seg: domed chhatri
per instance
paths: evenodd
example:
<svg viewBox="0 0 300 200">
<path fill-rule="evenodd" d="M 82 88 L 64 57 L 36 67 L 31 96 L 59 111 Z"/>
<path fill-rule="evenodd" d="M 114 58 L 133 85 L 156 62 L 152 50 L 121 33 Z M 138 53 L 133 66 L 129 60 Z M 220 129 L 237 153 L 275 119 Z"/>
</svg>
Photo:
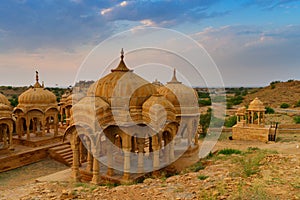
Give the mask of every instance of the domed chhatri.
<svg viewBox="0 0 300 200">
<path fill-rule="evenodd" d="M 73 90 L 71 89 L 67 89 L 64 94 L 63 94 L 59 103 L 60 116 L 61 116 L 60 120 L 62 127 L 66 127 L 69 126 L 70 122 L 71 110 L 72 106 L 78 102 L 78 101 L 84 97 L 84 94 L 80 92 L 73 93 Z"/>
<path fill-rule="evenodd" d="M 117 110 L 124 107 L 130 108 L 130 112 L 134 115 L 137 110 L 141 110 L 142 105 L 144 101 L 148 99 L 152 94 L 156 93 L 156 87 L 141 77 L 132 72 L 134 71 L 129 69 L 124 62 L 124 55 L 122 50 L 121 55 L 121 59 L 119 64 L 116 68 L 111 70 L 111 73 L 100 79 L 93 84 L 92 84 L 87 93 L 87 96 L 93 96 L 102 98 L 106 102 L 112 107 L 113 107 Z M 135 120 L 141 120 L 140 118 Z"/>
<path fill-rule="evenodd" d="M 232 137 L 233 139 L 242 140 L 257 140 L 265 142 L 271 141 L 275 141 L 276 133 L 276 127 L 273 127 L 269 125 L 265 125 L 265 107 L 263 103 L 257 98 L 255 98 L 249 105 L 248 109 L 247 110 L 244 106 L 238 109 L 236 114 L 237 118 L 237 123 L 233 128 L 232 132 Z"/>
<path fill-rule="evenodd" d="M 181 89 L 176 88 L 171 99 L 168 94 L 158 92 L 159 85 L 152 84 L 136 74 L 125 65 L 124 58 L 124 53 L 122 49 L 120 62 L 116 68 L 111 70 L 109 74 L 100 79 L 90 86 L 85 97 L 72 106 L 70 125 L 65 132 L 65 136 L 70 135 L 73 154 L 72 176 L 77 181 L 81 179 L 81 173 L 85 172 L 82 177 L 95 183 L 100 183 L 102 178 L 106 180 L 118 182 L 126 182 L 135 180 L 138 174 L 142 174 L 158 170 L 171 164 L 177 169 L 178 165 L 183 163 L 175 163 L 185 156 L 192 160 L 191 156 L 196 155 L 198 161 L 198 151 L 199 146 L 195 136 L 199 115 L 198 109 L 196 109 L 182 98 L 187 94 L 186 90 L 192 91 L 193 89 L 176 83 Z M 176 110 L 180 106 L 178 102 L 175 103 L 175 99 L 174 95 L 178 95 L 180 101 L 184 102 L 184 113 L 178 114 Z M 82 141 L 91 152 L 84 156 L 80 148 Z M 181 137 L 182 143 L 178 144 L 174 142 L 175 137 Z M 88 161 L 85 168 L 80 167 L 84 160 Z M 191 96 L 196 97 L 194 91 Z M 90 173 L 89 179 L 85 176 Z M 185 149 L 184 147 L 175 145 L 185 145 Z M 182 120 L 186 117 L 189 120 Z M 194 152 L 194 155 L 188 153 Z"/>
<path fill-rule="evenodd" d="M 51 92 L 44 88 L 44 84 L 40 85 L 38 73 L 36 70 L 36 83 L 27 90 L 20 95 L 18 99 L 19 104 L 17 106 L 14 110 L 14 113 L 17 119 L 16 122 L 16 131 L 19 137 L 22 138 L 26 131 L 27 139 L 28 141 L 30 138 L 30 134 L 32 131 L 35 135 L 39 135 L 41 136 L 45 135 L 46 129 L 49 134 L 50 130 L 50 126 L 54 128 L 54 136 L 58 135 L 58 104 L 56 100 L 56 96 Z"/>
<path fill-rule="evenodd" d="M 13 148 L 12 143 L 13 122 L 12 113 L 12 108 L 8 100 L 4 95 L 0 93 L 0 150 L 7 149 L 11 149 Z"/>
</svg>

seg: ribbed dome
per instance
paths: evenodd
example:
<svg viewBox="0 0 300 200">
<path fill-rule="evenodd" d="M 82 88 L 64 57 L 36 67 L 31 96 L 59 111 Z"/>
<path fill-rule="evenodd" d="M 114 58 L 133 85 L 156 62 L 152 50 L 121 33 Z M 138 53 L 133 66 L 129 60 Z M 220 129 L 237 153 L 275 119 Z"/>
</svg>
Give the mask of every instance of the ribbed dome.
<svg viewBox="0 0 300 200">
<path fill-rule="evenodd" d="M 20 95 L 18 100 L 19 102 L 19 104 L 57 104 L 56 97 L 53 93 L 49 91 L 44 88 L 29 88 L 28 90 L 24 92 Z"/>
<path fill-rule="evenodd" d="M 150 83 L 134 73 L 133 71 L 128 69 L 123 60 L 123 53 L 121 56 L 121 60 L 117 68 L 111 70 L 111 73 L 100 79 L 91 85 L 87 92 L 87 96 L 91 96 L 100 97 L 107 102 L 110 106 L 115 107 L 123 107 L 125 105 L 141 107 L 145 100 L 146 100 L 153 94 L 157 92 L 155 86 Z"/>
<path fill-rule="evenodd" d="M 159 94 L 155 94 L 149 98 L 143 105 L 143 114 L 144 120 L 148 122 L 150 119 L 150 121 L 158 119 L 163 115 L 166 114 L 165 118 L 171 121 L 172 121 L 176 119 L 175 113 L 175 109 L 173 105 L 163 96 Z"/>
<path fill-rule="evenodd" d="M 177 113 L 179 112 L 182 114 L 197 114 L 199 113 L 198 102 L 198 97 L 196 92 L 193 88 L 186 86 L 180 82 L 176 80 L 176 72 L 174 69 L 174 74 L 172 80 L 169 82 L 164 86 L 159 88 L 158 92 L 167 98 L 175 107 L 177 111 Z"/>
<path fill-rule="evenodd" d="M 250 104 L 248 108 L 249 111 L 265 111 L 265 107 L 263 103 L 256 97 Z"/>
<path fill-rule="evenodd" d="M 19 104 L 18 105 L 17 107 L 19 108 L 26 107 L 42 109 L 43 110 L 52 106 L 57 107 L 57 102 L 55 94 L 54 94 L 46 89 L 38 82 L 38 73 L 36 76 L 36 82 L 33 87 L 31 87 L 20 95 L 18 99 Z"/>
<path fill-rule="evenodd" d="M 10 106 L 10 102 L 8 100 L 4 95 L 0 93 L 0 104 L 2 104 Z"/>
</svg>

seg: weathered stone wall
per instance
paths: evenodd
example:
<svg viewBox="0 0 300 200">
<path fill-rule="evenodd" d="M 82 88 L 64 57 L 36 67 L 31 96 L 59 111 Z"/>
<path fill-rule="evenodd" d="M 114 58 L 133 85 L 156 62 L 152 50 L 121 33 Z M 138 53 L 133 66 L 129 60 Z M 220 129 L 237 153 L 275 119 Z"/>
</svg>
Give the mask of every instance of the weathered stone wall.
<svg viewBox="0 0 300 200">
<path fill-rule="evenodd" d="M 252 140 L 257 141 L 268 142 L 268 137 L 270 129 L 271 128 L 262 128 L 244 127 L 234 126 L 232 129 L 233 132 L 232 137 L 235 140 Z"/>
<path fill-rule="evenodd" d="M 291 133 L 299 133 L 300 135 L 300 124 L 279 124 L 278 128 L 278 132 L 277 132 L 278 134 Z"/>
<path fill-rule="evenodd" d="M 42 159 L 47 157 L 48 156 L 47 149 L 49 148 L 39 148 L 41 149 L 36 149 L 25 152 L 11 156 L 5 157 L 0 159 L 0 172 L 7 171 L 13 169 L 29 164 L 40 161 Z"/>
</svg>

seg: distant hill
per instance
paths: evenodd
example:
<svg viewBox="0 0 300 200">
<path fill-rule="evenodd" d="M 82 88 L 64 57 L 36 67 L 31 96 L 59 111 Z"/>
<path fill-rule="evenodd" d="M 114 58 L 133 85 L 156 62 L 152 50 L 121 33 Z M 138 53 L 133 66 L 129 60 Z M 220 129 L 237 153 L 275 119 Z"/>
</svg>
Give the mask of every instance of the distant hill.
<svg viewBox="0 0 300 200">
<path fill-rule="evenodd" d="M 279 108 L 282 103 L 286 103 L 290 105 L 291 108 L 295 106 L 300 99 L 300 81 L 292 80 L 285 82 L 273 81 L 269 86 L 259 89 L 253 91 L 245 96 L 243 102 L 244 105 L 248 105 L 255 97 L 257 97 L 267 106 L 274 108 Z"/>
</svg>

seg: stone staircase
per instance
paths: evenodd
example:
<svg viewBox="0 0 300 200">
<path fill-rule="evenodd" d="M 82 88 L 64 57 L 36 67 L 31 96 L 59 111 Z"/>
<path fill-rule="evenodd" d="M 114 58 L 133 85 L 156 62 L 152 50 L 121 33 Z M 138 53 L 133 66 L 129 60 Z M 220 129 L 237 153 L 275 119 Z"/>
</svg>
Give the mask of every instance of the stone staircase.
<svg viewBox="0 0 300 200">
<path fill-rule="evenodd" d="M 50 148 L 48 151 L 51 158 L 68 166 L 72 166 L 73 160 L 73 155 L 70 143 L 61 143 L 63 144 Z"/>
</svg>

